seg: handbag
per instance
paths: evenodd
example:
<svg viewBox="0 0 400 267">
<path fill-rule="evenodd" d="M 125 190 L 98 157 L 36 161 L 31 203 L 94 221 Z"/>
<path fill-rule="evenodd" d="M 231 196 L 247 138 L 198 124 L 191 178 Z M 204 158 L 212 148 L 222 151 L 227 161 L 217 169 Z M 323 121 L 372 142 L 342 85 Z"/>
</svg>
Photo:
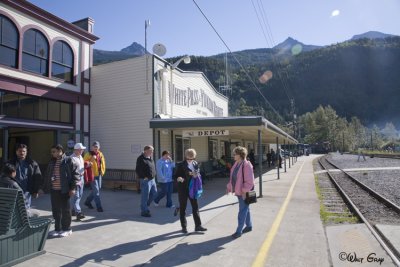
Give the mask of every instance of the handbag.
<svg viewBox="0 0 400 267">
<path fill-rule="evenodd" d="M 251 191 L 247 192 L 246 191 L 246 196 L 245 200 L 244 200 L 247 205 L 249 205 L 257 202 L 257 198 L 256 193 L 254 190 L 254 186 Z M 244 182 L 244 166 L 242 166 L 242 170 L 243 184 Z"/>
</svg>

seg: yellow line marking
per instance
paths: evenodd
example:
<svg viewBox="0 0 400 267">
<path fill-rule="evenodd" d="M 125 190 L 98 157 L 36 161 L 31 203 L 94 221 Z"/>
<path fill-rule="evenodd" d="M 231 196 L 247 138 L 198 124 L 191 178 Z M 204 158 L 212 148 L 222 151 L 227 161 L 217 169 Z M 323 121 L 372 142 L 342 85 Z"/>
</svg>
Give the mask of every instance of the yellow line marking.
<svg viewBox="0 0 400 267">
<path fill-rule="evenodd" d="M 268 256 L 268 253 L 279 228 L 284 215 L 293 193 L 294 188 L 297 182 L 305 162 L 303 162 L 289 190 L 284 202 L 279 211 L 268 233 L 267 237 L 264 241 L 254 261 L 253 262 L 252 267 L 259 267 L 264 266 Z"/>
</svg>

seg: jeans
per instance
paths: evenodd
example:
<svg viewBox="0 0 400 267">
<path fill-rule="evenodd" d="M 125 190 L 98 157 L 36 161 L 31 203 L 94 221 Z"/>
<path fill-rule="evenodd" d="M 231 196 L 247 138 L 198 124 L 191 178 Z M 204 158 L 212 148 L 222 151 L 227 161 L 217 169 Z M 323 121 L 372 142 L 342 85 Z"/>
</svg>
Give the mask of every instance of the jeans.
<svg viewBox="0 0 400 267">
<path fill-rule="evenodd" d="M 85 203 L 91 203 L 93 200 L 94 199 L 97 209 L 102 208 L 100 197 L 100 190 L 102 182 L 102 177 L 100 176 L 96 176 L 95 178 L 94 176 L 94 181 L 91 182 L 91 192 L 87 198 L 86 199 Z"/>
<path fill-rule="evenodd" d="M 236 196 L 238 197 L 239 205 L 238 222 L 238 226 L 236 230 L 236 233 L 241 234 L 244 226 L 245 223 L 246 225 L 246 227 L 252 227 L 251 217 L 250 212 L 249 205 L 245 203 L 245 202 L 242 196 Z"/>
<path fill-rule="evenodd" d="M 140 178 L 141 188 L 141 212 L 144 213 L 150 212 L 148 207 L 154 199 L 157 193 L 156 182 L 155 184 L 155 179 L 148 180 L 143 178 Z"/>
<path fill-rule="evenodd" d="M 77 184 L 75 189 L 76 193 L 75 194 L 71 199 L 71 204 L 72 208 L 77 214 L 80 213 L 81 213 L 80 201 L 82 197 L 83 193 L 83 178 L 78 186 Z"/>
<path fill-rule="evenodd" d="M 160 183 L 160 190 L 154 200 L 154 202 L 158 204 L 161 199 L 165 196 L 167 197 L 167 200 L 166 207 L 169 207 L 168 208 L 172 206 L 172 196 L 173 186 L 173 182 L 168 182 L 166 183 Z"/>
<path fill-rule="evenodd" d="M 25 206 L 27 210 L 29 210 L 31 206 L 31 201 L 32 195 L 28 192 L 27 191 L 22 194 L 24 194 Z"/>
<path fill-rule="evenodd" d="M 63 194 L 60 190 L 52 190 L 51 193 L 51 199 L 52 211 L 53 217 L 55 221 L 55 231 L 59 232 L 60 231 L 67 231 L 71 229 L 71 216 L 70 203 L 69 198 L 70 198 L 68 193 Z"/>
</svg>

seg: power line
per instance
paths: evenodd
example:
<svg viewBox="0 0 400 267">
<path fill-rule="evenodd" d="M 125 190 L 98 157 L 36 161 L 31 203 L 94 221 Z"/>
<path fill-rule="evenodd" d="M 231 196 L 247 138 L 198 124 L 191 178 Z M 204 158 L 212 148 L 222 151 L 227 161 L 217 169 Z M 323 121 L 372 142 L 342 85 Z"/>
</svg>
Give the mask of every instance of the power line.
<svg viewBox="0 0 400 267">
<path fill-rule="evenodd" d="M 208 18 L 199 6 L 196 1 L 197 0 L 192 0 L 205 19 L 206 19 L 208 23 L 214 31 L 225 46 L 229 52 L 233 57 L 240 67 L 244 72 L 254 87 L 260 94 L 265 101 L 270 107 L 278 117 L 284 121 L 282 117 L 276 110 L 263 94 L 259 88 L 257 86 L 247 71 L 243 66 L 241 63 L 233 53 L 227 44 L 221 36 Z"/>
</svg>

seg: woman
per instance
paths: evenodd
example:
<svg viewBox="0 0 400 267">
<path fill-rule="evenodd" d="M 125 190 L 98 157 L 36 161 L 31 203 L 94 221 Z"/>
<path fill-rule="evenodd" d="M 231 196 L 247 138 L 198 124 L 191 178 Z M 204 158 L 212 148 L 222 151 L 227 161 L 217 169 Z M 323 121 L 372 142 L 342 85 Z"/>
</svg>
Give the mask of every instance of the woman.
<svg viewBox="0 0 400 267">
<path fill-rule="evenodd" d="M 242 233 L 246 233 L 252 231 L 252 225 L 250 212 L 249 205 L 245 203 L 246 193 L 252 190 L 254 186 L 254 180 L 253 167 L 251 163 L 246 159 L 247 155 L 247 149 L 243 147 L 237 146 L 233 151 L 235 163 L 231 169 L 230 177 L 230 181 L 227 185 L 227 189 L 228 193 L 234 193 L 238 198 L 239 206 L 238 221 L 238 225 L 236 230 L 234 234 L 232 234 L 232 238 L 236 239 L 242 235 Z M 243 228 L 246 223 L 246 226 L 243 230 Z"/>
<path fill-rule="evenodd" d="M 182 229 L 182 233 L 187 233 L 187 226 L 186 213 L 187 199 L 189 198 L 192 208 L 193 217 L 195 222 L 195 231 L 207 231 L 207 228 L 202 227 L 199 213 L 199 209 L 196 197 L 190 197 L 189 187 L 192 179 L 201 179 L 199 175 L 200 172 L 198 163 L 195 161 L 196 155 L 196 151 L 193 149 L 186 149 L 185 152 L 185 161 L 176 164 L 176 170 L 174 175 L 174 179 L 178 182 L 178 195 L 180 207 L 179 211 L 180 213 L 180 218 Z"/>
<path fill-rule="evenodd" d="M 69 198 L 75 194 L 75 189 L 76 183 L 74 178 L 78 177 L 78 172 L 77 167 L 73 164 L 71 159 L 64 154 L 64 148 L 60 145 L 56 145 L 51 148 L 51 152 L 52 158 L 49 163 L 47 169 L 43 189 L 46 193 L 50 192 L 51 198 L 52 213 L 55 221 L 55 230 L 48 234 L 52 237 L 65 237 L 72 234 L 71 225 L 71 208 Z"/>
</svg>

